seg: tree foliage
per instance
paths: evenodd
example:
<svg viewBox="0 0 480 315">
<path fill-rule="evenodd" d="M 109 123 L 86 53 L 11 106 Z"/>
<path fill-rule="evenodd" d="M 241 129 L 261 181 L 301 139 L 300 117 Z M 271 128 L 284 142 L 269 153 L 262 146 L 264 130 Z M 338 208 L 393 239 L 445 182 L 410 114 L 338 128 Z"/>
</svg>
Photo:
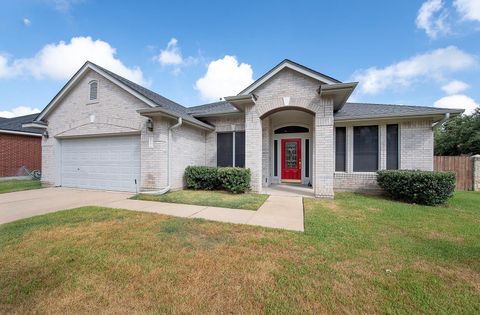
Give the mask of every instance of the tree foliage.
<svg viewBox="0 0 480 315">
<path fill-rule="evenodd" d="M 467 155 L 480 154 L 480 108 L 477 108 L 475 112 L 471 115 L 464 115 L 458 116 L 448 121 L 441 127 L 435 130 L 435 155 Z"/>
</svg>

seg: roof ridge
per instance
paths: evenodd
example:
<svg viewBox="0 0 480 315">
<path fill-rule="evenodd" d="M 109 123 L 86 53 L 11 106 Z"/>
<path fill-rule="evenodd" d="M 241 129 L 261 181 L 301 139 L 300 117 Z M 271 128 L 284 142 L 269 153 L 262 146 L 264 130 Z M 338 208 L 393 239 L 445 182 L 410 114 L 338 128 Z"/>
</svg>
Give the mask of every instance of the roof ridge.
<svg viewBox="0 0 480 315">
<path fill-rule="evenodd" d="M 375 103 L 357 102 L 346 102 L 346 104 L 366 105 L 370 105 L 389 106 L 400 106 L 404 107 L 423 108 L 435 108 L 434 106 L 422 105 L 401 104 L 383 103 Z"/>
<path fill-rule="evenodd" d="M 88 62 L 90 63 L 111 75 L 112 75 L 117 78 L 118 77 L 132 85 L 138 89 L 142 89 L 147 91 L 150 93 L 154 94 L 159 97 L 164 99 L 169 102 L 173 103 L 179 106 L 183 109 L 185 110 L 187 107 L 184 106 L 152 90 L 132 81 L 114 72 L 96 64 L 90 61 Z M 158 104 L 158 102 L 153 99 L 152 99 L 147 95 L 143 95 L 158 105 L 160 106 L 163 104 Z"/>
</svg>

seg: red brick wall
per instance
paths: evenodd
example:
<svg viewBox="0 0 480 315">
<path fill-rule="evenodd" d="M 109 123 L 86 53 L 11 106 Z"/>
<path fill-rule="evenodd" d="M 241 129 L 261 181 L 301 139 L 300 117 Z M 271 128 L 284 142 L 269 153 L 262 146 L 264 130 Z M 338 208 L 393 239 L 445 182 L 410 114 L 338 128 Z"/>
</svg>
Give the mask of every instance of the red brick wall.
<svg viewBox="0 0 480 315">
<path fill-rule="evenodd" d="M 0 177 L 10 176 L 25 175 L 18 173 L 23 165 L 30 170 L 35 170 L 33 169 L 41 170 L 41 137 L 37 137 L 9 134 L 4 134 L 0 133 Z"/>
</svg>

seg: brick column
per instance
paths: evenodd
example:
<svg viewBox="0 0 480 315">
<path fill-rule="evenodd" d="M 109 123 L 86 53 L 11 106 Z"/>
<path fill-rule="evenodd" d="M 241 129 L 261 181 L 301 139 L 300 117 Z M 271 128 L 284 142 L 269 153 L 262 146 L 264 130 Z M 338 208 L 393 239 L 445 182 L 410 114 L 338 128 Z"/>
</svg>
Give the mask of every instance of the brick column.
<svg viewBox="0 0 480 315">
<path fill-rule="evenodd" d="M 270 171 L 271 167 L 270 166 L 271 152 L 270 148 L 271 132 L 271 121 L 270 117 L 267 117 L 262 120 L 262 187 L 266 187 L 270 185 Z"/>
<path fill-rule="evenodd" d="M 480 191 L 480 155 L 474 155 L 473 157 L 472 155 L 473 171 L 473 190 L 476 191 Z"/>
<path fill-rule="evenodd" d="M 262 123 L 257 111 L 253 105 L 248 105 L 245 109 L 245 167 L 251 170 L 251 188 L 252 192 L 259 193 L 262 191 Z"/>
<path fill-rule="evenodd" d="M 334 198 L 334 193 L 333 189 L 334 185 L 334 136 L 333 111 L 332 104 L 325 104 L 315 115 L 314 151 L 315 155 L 314 160 L 314 189 L 315 197 L 328 198 Z"/>
</svg>

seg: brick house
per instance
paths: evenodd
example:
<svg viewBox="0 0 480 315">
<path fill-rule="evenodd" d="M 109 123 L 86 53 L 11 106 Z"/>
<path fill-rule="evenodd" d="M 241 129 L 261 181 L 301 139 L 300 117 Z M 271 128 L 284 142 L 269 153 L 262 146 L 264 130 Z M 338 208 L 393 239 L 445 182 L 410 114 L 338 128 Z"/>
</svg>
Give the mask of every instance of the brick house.
<svg viewBox="0 0 480 315">
<path fill-rule="evenodd" d="M 12 118 L 0 118 L 0 177 L 7 177 L 25 175 L 22 171 L 23 166 L 31 170 L 41 170 L 41 130 L 30 128 L 25 128 L 21 126 L 25 123 L 32 122 L 38 114 L 34 114 Z"/>
<path fill-rule="evenodd" d="M 47 131 L 42 141 L 42 182 L 47 185 L 127 191 L 165 191 L 169 189 L 180 189 L 184 186 L 183 173 L 187 165 L 234 166 L 250 168 L 252 176 L 251 187 L 254 192 L 261 192 L 264 187 L 282 183 L 301 185 L 312 188 L 316 197 L 333 197 L 335 191 L 377 190 L 375 171 L 379 169 L 433 169 L 433 128 L 452 116 L 460 114 L 462 110 L 415 106 L 346 103 L 356 86 L 356 82 L 343 83 L 333 78 L 289 60 L 284 60 L 237 95 L 225 97 L 223 101 L 187 108 L 90 62 L 83 66 L 44 109 L 33 123 L 24 126 Z"/>
</svg>

